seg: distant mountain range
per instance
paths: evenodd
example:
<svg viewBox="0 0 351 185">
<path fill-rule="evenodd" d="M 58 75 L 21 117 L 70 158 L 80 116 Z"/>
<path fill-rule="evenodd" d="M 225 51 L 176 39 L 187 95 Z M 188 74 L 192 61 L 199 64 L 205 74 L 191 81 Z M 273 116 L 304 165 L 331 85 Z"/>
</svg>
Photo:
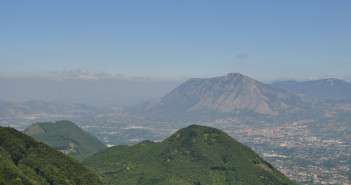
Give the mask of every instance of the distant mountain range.
<svg viewBox="0 0 351 185">
<path fill-rule="evenodd" d="M 219 77 L 202 79 L 191 79 L 182 84 L 161 98 L 141 106 L 142 110 L 152 114 L 180 117 L 188 115 L 190 116 L 206 115 L 210 116 L 237 115 L 261 115 L 278 117 L 276 116 L 303 114 L 312 110 L 311 106 L 299 97 L 285 90 L 273 88 L 246 76 L 236 73 L 232 73 L 227 75 Z"/>
<path fill-rule="evenodd" d="M 30 137 L 12 128 L 8 128 L 0 127 L 0 184 L 9 185 L 33 185 L 40 184 L 44 185 L 63 184 L 84 184 L 98 185 L 102 183 L 97 176 L 86 168 L 84 165 L 49 146 L 43 143 L 36 141 Z"/>
<path fill-rule="evenodd" d="M 36 123 L 27 128 L 24 133 L 32 137 L 37 140 L 47 144 L 62 152 L 71 156 L 78 160 L 82 160 L 90 155 L 99 151 L 103 149 L 107 148 L 107 146 L 90 134 L 80 128 L 71 121 L 58 121 L 54 123 L 49 122 L 43 123 Z"/>
<path fill-rule="evenodd" d="M 333 150 L 337 152 L 327 152 L 331 157 L 341 152 L 346 155 L 348 150 L 332 148 L 334 142 L 346 147 L 349 142 L 348 135 L 351 105 L 349 100 L 336 98 L 319 98 L 315 95 L 310 95 L 295 92 L 273 84 L 267 85 L 237 73 L 233 73 L 220 77 L 200 79 L 191 79 L 157 100 L 133 107 L 102 108 L 69 102 L 47 102 L 34 101 L 19 103 L 0 100 L 0 124 L 19 126 L 24 129 L 34 122 L 68 119 L 72 118 L 75 122 L 84 125 L 93 133 L 108 140 L 110 144 L 120 144 L 120 137 L 128 141 L 138 142 L 147 138 L 161 141 L 168 133 L 172 133 L 177 129 L 193 123 L 211 125 L 244 135 L 253 139 L 250 146 L 261 147 L 259 152 L 271 150 L 276 152 L 282 150 L 292 155 L 298 154 L 309 156 L 309 147 L 311 142 L 301 141 L 301 145 L 307 145 L 300 150 L 299 145 L 280 148 L 279 141 L 287 136 L 294 143 L 295 139 L 304 138 L 309 141 L 319 141 L 321 150 Z M 181 130 L 162 142 L 145 141 L 133 146 L 119 146 L 105 149 L 95 138 L 89 136 L 71 122 L 66 121 L 55 123 L 43 123 L 33 124 L 25 132 L 38 140 L 49 144 L 59 150 L 80 160 L 85 159 L 84 163 L 101 177 L 106 184 L 209 184 L 238 184 L 291 184 L 292 182 L 282 175 L 271 165 L 252 153 L 246 147 L 234 142 L 218 130 L 194 125 Z M 24 182 L 29 179 L 25 176 L 33 173 L 21 165 L 17 166 L 15 159 L 23 153 L 33 156 L 26 148 L 31 145 L 21 143 L 19 147 L 16 143 L 7 144 L 5 150 L 14 150 L 16 153 L 4 152 L 1 148 L 8 135 L 0 130 L 0 184 L 10 181 L 17 185 L 17 176 Z M 326 80 L 311 86 L 316 89 L 320 87 L 329 88 L 347 86 L 347 82 L 340 86 L 338 81 Z M 293 162 L 288 167 L 306 162 L 297 158 L 289 156 Z M 276 126 L 280 128 L 271 132 L 277 132 L 279 136 L 273 136 L 265 130 Z M 10 166 L 10 178 L 1 175 L 9 170 L 5 166 Z M 87 158 L 86 157 L 102 149 L 103 150 Z M 35 156 L 27 160 L 37 161 Z M 281 160 L 273 158 L 272 163 Z M 245 132 L 235 132 L 236 128 Z M 335 166 L 345 163 L 335 162 Z M 44 170 L 57 170 L 50 167 Z M 325 146 L 324 141 L 330 143 Z M 332 160 L 344 159 L 340 157 Z M 264 130 L 264 136 L 260 137 Z"/>
<path fill-rule="evenodd" d="M 316 101 L 308 100 L 310 98 L 328 99 L 332 101 L 337 100 L 345 100 L 351 98 L 351 90 L 350 83 L 340 80 L 334 79 L 330 79 L 302 82 L 291 81 L 283 82 L 278 82 L 268 85 L 246 76 L 236 73 L 232 73 L 224 76 L 211 78 L 196 78 L 188 80 L 162 97 L 156 100 L 134 106 L 123 107 L 104 108 L 75 103 L 67 101 L 44 102 L 38 101 L 30 101 L 21 103 L 8 101 L 0 101 L 0 120 L 3 125 L 12 125 L 11 122 L 15 121 L 21 124 L 15 128 L 22 129 L 28 126 L 28 123 L 48 121 L 64 120 L 65 119 L 77 121 L 82 119 L 89 120 L 100 114 L 108 115 L 141 115 L 148 119 L 159 120 L 184 121 L 199 121 L 221 119 L 230 117 L 234 117 L 245 122 L 257 122 L 261 120 L 271 121 L 293 119 L 309 119 L 317 116 L 330 114 L 334 108 Z M 329 112 L 324 114 L 323 110 Z"/>
<path fill-rule="evenodd" d="M 235 72 L 227 75 L 219 77 L 199 79 L 199 78 L 191 79 L 177 87 L 159 99 L 130 108 L 131 112 L 142 113 L 148 115 L 156 115 L 171 118 L 178 118 L 185 117 L 197 119 L 202 117 L 206 119 L 211 117 L 236 116 L 240 115 L 247 116 L 269 116 L 271 117 L 303 115 L 306 113 L 313 114 L 312 106 L 310 102 L 306 102 L 301 96 L 320 99 L 341 100 L 351 100 L 351 83 L 336 79 L 327 79 L 301 82 L 293 81 L 287 81 L 277 82 L 267 85 L 248 77 Z M 124 110 L 120 107 L 111 109 L 64 101 L 47 102 L 37 101 L 17 102 L 0 100 L 0 118 L 24 118 L 35 121 L 43 121 L 47 120 L 54 121 L 61 119 L 70 119 L 93 116 L 100 113 L 109 113 Z"/>
<path fill-rule="evenodd" d="M 281 173 L 269 163 L 261 158 L 248 147 L 240 143 L 223 132 L 214 128 L 195 125 L 190 126 L 180 130 L 161 142 L 156 143 L 151 141 L 145 141 L 132 146 L 115 146 L 99 152 L 83 161 L 91 170 L 96 172 L 102 179 L 105 184 L 127 184 L 131 185 L 138 184 L 142 185 L 147 184 L 191 185 L 216 184 L 224 185 L 235 184 L 253 184 L 257 185 L 264 184 L 295 184 Z"/>
<path fill-rule="evenodd" d="M 299 82 L 293 80 L 287 81 L 275 82 L 269 85 L 273 86 L 272 87 L 285 89 L 293 93 L 303 95 L 307 97 L 314 98 L 323 99 L 340 100 L 344 100 L 346 99 L 351 100 L 351 83 L 341 80 L 333 78 L 329 78 L 331 79 L 326 79 L 314 80 Z"/>
<path fill-rule="evenodd" d="M 112 106 L 131 105 L 158 98 L 162 95 L 181 83 L 184 80 L 173 80 L 149 78 L 140 78 L 111 76 L 106 78 L 102 76 L 85 76 L 85 74 L 76 74 L 70 77 L 65 75 L 57 78 L 52 78 L 48 76 L 43 77 L 8 78 L 1 76 L 0 79 L 0 86 L 1 88 L 0 99 L 9 100 L 13 100 L 19 102 L 24 102 L 32 100 L 36 100 L 48 102 L 52 102 L 58 100 L 64 100 L 74 102 L 82 102 L 86 104 L 98 106 Z"/>
<path fill-rule="evenodd" d="M 6 101 L 2 100 L 1 102 L 0 100 L 0 116 L 4 116 L 4 117 L 13 115 L 17 115 L 40 114 L 58 114 L 73 113 L 73 112 L 78 115 L 79 114 L 96 111 L 99 110 L 97 107 L 84 104 L 75 103 L 67 101 L 44 102 L 40 101 L 29 101 L 21 103 L 10 101 Z"/>
</svg>

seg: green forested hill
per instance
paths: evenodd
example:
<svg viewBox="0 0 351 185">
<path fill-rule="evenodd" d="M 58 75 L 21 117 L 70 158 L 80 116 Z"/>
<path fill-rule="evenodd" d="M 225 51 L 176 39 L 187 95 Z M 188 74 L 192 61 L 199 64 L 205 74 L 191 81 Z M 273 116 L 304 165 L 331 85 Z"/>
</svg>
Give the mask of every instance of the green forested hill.
<svg viewBox="0 0 351 185">
<path fill-rule="evenodd" d="M 106 145 L 90 134 L 80 128 L 71 121 L 58 121 L 54 123 L 49 122 L 43 123 L 36 123 L 27 128 L 24 132 L 28 135 L 39 141 L 43 142 L 77 159 L 78 160 L 82 160 L 88 156 L 101 150 L 107 148 Z"/>
<path fill-rule="evenodd" d="M 132 146 L 120 146 L 112 147 L 97 153 L 82 162 L 100 176 L 105 184 L 172 184 L 176 185 L 183 184 L 195 185 L 216 184 L 220 185 L 233 184 L 245 184 L 249 185 L 270 184 L 294 184 L 293 182 L 260 157 L 248 147 L 238 142 L 220 130 L 208 127 L 193 125 L 180 130 L 162 142 L 156 143 L 148 140 Z"/>
<path fill-rule="evenodd" d="M 7 127 L 7 128 L 0 127 L 0 185 L 27 185 L 58 184 L 62 185 L 89 184 L 95 185 L 101 183 L 98 177 L 77 161 L 47 145 L 36 141 L 30 137 L 12 128 Z"/>
</svg>

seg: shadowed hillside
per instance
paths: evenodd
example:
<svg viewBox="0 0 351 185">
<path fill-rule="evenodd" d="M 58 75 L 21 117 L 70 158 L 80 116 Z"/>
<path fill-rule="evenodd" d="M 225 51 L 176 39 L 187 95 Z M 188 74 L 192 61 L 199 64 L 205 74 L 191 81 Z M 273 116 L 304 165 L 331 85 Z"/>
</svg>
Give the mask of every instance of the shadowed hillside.
<svg viewBox="0 0 351 185">
<path fill-rule="evenodd" d="M 60 121 L 53 123 L 49 122 L 43 123 L 36 123 L 27 128 L 24 133 L 32 137 L 37 140 L 45 143 L 64 153 L 69 155 L 79 160 L 82 160 L 88 156 L 103 149 L 107 148 L 106 145 L 90 134 L 80 128 L 71 121 Z"/>
<path fill-rule="evenodd" d="M 0 184 L 21 185 L 64 184 L 90 184 L 95 185 L 101 183 L 97 176 L 77 161 L 47 145 L 36 141 L 30 137 L 12 128 L 7 127 L 7 128 L 0 127 Z"/>
</svg>

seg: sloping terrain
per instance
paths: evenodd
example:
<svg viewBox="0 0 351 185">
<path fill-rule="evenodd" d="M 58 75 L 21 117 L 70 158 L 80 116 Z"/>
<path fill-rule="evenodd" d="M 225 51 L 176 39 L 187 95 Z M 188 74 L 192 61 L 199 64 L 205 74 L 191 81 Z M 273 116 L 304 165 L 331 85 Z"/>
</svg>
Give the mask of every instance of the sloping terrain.
<svg viewBox="0 0 351 185">
<path fill-rule="evenodd" d="M 63 184 L 90 184 L 95 185 L 101 183 L 98 177 L 77 161 L 47 145 L 36 141 L 32 138 L 10 127 L 5 128 L 0 126 L 0 184 L 22 185 Z"/>
<path fill-rule="evenodd" d="M 100 110 L 96 107 L 83 104 L 74 103 L 67 101 L 44 102 L 40 101 L 29 101 L 21 103 L 16 103 L 18 102 L 0 100 L 0 116 L 22 115 L 43 114 L 65 114 L 73 112 L 76 114 L 82 114 L 90 112 L 95 112 Z"/>
<path fill-rule="evenodd" d="M 232 73 L 225 76 L 202 79 L 193 79 L 189 80 L 159 99 L 143 105 L 142 108 L 145 112 L 153 114 L 179 118 L 189 116 L 187 117 L 207 116 L 207 119 L 211 117 L 227 115 L 254 116 L 269 116 L 273 117 L 284 116 L 293 116 L 298 114 L 302 115 L 307 112 L 311 113 L 312 109 L 311 105 L 305 102 L 299 97 L 284 90 L 280 89 L 275 89 L 269 86 L 259 82 L 253 79 L 237 73 Z"/>
<path fill-rule="evenodd" d="M 24 133 L 32 137 L 37 140 L 45 143 L 64 153 L 69 155 L 79 160 L 82 160 L 88 156 L 101 150 L 107 148 L 106 145 L 90 134 L 80 128 L 71 121 L 58 121 L 54 123 L 49 122 L 43 123 L 36 123 L 27 128 Z"/>
<path fill-rule="evenodd" d="M 186 184 L 192 185 L 217 184 L 223 185 L 230 184 L 253 184 L 257 185 L 262 184 L 295 184 L 277 170 L 270 164 L 261 158 L 248 147 L 238 142 L 220 130 L 208 127 L 192 125 L 177 132 L 163 141 L 158 143 L 150 141 L 145 141 L 132 146 L 120 146 L 112 147 L 97 153 L 82 162 L 100 176 L 105 184 Z"/>
<path fill-rule="evenodd" d="M 337 100 L 344 100 L 346 99 L 351 100 L 351 83 L 339 79 L 333 78 L 329 78 L 331 79 L 325 79 L 305 81 L 301 82 L 293 81 L 294 80 L 287 81 L 275 82 L 270 85 L 273 87 L 285 89 L 293 93 L 298 94 L 304 95 L 304 96 L 312 98 L 324 99 Z"/>
</svg>

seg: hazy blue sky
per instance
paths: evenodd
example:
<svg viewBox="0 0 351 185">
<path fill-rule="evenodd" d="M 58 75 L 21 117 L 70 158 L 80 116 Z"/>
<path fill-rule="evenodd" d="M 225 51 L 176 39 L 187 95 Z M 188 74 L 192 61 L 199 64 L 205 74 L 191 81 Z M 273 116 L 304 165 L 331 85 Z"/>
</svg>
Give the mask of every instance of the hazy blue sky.
<svg viewBox="0 0 351 185">
<path fill-rule="evenodd" d="M 0 2 L 0 76 L 25 76 L 44 75 L 50 72 L 58 72 L 68 69 L 85 69 L 91 73 L 105 73 L 115 75 L 168 78 L 221 76 L 231 72 L 238 72 L 263 81 L 288 78 L 300 80 L 317 77 L 340 77 L 351 80 L 351 0 L 299 0 L 253 1 L 247 0 L 239 1 L 207 0 L 141 1 L 128 0 L 110 1 L 69 0 L 51 1 L 38 0 L 28 1 L 9 0 Z"/>
</svg>

